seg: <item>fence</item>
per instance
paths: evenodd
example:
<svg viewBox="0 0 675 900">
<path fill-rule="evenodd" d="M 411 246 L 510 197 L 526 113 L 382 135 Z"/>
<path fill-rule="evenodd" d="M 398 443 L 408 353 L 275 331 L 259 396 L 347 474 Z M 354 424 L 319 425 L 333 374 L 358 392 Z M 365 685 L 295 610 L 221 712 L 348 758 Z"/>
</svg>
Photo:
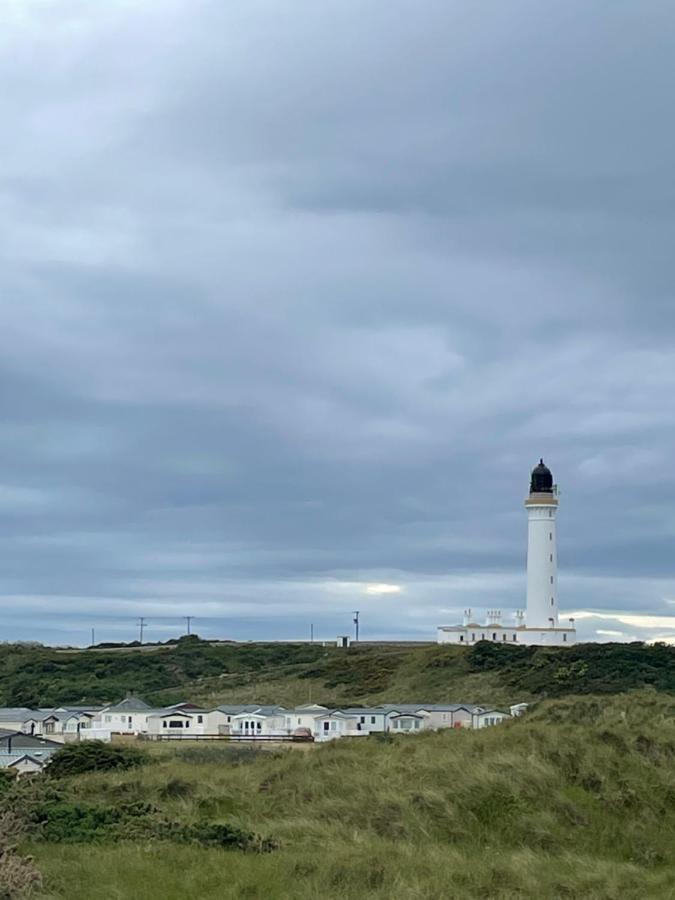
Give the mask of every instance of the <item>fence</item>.
<svg viewBox="0 0 675 900">
<path fill-rule="evenodd" d="M 282 743 L 287 742 L 302 743 L 313 742 L 314 737 L 301 737 L 290 735 L 253 735 L 225 734 L 221 735 L 205 734 L 164 733 L 160 734 L 147 734 L 139 735 L 143 740 L 158 741 L 214 741 L 254 743 Z"/>
</svg>

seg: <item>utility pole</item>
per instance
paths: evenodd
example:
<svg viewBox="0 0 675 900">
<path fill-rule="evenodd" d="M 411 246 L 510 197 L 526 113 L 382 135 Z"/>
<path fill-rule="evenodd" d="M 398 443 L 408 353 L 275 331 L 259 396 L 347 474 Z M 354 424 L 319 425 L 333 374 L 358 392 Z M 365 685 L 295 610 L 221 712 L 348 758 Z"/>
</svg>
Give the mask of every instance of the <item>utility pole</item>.
<svg viewBox="0 0 675 900">
<path fill-rule="evenodd" d="M 91 646 L 94 646 L 95 644 L 95 630 L 92 626 L 91 631 Z"/>
<path fill-rule="evenodd" d="M 186 620 L 187 626 L 187 632 L 186 630 L 187 635 L 191 635 L 191 622 L 195 617 L 191 615 L 190 615 L 182 617 Z"/>
<path fill-rule="evenodd" d="M 143 636 L 144 630 L 147 624 L 146 618 L 140 617 L 138 621 L 140 636 L 139 640 L 142 645 L 143 642 Z"/>
<path fill-rule="evenodd" d="M 314 641 L 314 625 L 312 624 L 310 624 L 310 642 L 313 643 Z"/>
<path fill-rule="evenodd" d="M 355 642 L 359 642 L 359 617 L 360 611 L 354 611 L 354 615 L 353 622 L 355 626 Z"/>
</svg>

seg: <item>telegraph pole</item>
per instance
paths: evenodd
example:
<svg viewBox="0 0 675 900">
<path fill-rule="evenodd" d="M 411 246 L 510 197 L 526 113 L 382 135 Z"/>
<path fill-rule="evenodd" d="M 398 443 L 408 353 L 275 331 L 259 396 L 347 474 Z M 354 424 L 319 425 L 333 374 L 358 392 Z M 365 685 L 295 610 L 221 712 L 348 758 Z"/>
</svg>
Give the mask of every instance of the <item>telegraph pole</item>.
<svg viewBox="0 0 675 900">
<path fill-rule="evenodd" d="M 355 626 L 355 642 L 359 642 L 359 617 L 360 611 L 354 611 L 354 615 L 353 622 Z"/>
<path fill-rule="evenodd" d="M 310 642 L 313 643 L 314 641 L 314 625 L 312 624 L 310 624 Z"/>
<path fill-rule="evenodd" d="M 142 645 L 143 642 L 143 636 L 144 630 L 147 624 L 146 618 L 140 617 L 138 621 L 140 636 L 139 640 Z"/>
<path fill-rule="evenodd" d="M 188 615 L 183 617 L 186 621 L 187 625 L 187 629 L 186 634 L 189 636 L 191 633 L 191 622 L 195 617 L 191 615 Z"/>
</svg>

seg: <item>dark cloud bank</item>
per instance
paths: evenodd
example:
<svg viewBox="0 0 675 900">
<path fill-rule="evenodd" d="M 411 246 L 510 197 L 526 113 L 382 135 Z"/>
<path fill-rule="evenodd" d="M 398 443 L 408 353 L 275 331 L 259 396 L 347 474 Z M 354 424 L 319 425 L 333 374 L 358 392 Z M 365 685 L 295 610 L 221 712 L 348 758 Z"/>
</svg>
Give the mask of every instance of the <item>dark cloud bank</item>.
<svg viewBox="0 0 675 900">
<path fill-rule="evenodd" d="M 363 635 L 427 637 L 467 606 L 514 608 L 523 603 L 526 523 L 522 505 L 530 466 L 543 454 L 562 488 L 560 523 L 561 603 L 566 610 L 596 613 L 579 621 L 582 637 L 675 639 L 675 407 L 672 69 L 675 11 L 670 3 L 541 2 L 266 2 L 29 0 L 0 10 L 0 311 L 0 581 L 2 637 L 83 643 L 94 625 L 101 640 L 133 637 L 135 616 L 147 615 L 151 639 L 180 633 L 182 615 L 193 613 L 201 634 L 245 638 L 317 635 L 331 637 L 348 629 L 352 609 L 362 609 Z"/>
</svg>

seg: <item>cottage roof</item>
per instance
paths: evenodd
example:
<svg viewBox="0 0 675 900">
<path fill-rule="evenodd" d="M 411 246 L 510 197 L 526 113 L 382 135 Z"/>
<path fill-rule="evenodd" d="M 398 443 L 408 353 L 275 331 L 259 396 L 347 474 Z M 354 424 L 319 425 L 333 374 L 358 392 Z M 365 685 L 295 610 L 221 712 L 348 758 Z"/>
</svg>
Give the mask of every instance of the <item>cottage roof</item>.
<svg viewBox="0 0 675 900">
<path fill-rule="evenodd" d="M 278 716 L 289 712 L 282 707 L 274 706 L 251 706 L 233 715 L 234 718 L 248 715 L 249 716 L 264 718 Z"/>
<path fill-rule="evenodd" d="M 421 711 L 436 712 L 452 712 L 463 709 L 469 712 L 475 711 L 481 708 L 471 704 L 430 704 L 419 703 L 415 704 L 383 704 L 383 709 L 388 713 L 397 711 L 402 712 L 417 712 Z"/>
<path fill-rule="evenodd" d="M 172 708 L 160 710 L 151 713 L 147 718 L 159 718 L 182 717 L 190 719 L 193 719 L 193 714 L 180 709 Z"/>
<path fill-rule="evenodd" d="M 252 703 L 254 704 L 225 704 L 219 705 L 216 709 L 229 715 L 238 715 L 246 712 L 250 713 L 262 710 L 272 710 L 276 712 L 281 712 L 285 711 L 283 706 L 268 706 Z"/>
<path fill-rule="evenodd" d="M 19 757 L 13 760 L 7 764 L 7 768 L 15 766 L 22 762 L 27 760 L 32 762 L 42 768 L 45 764 L 45 759 L 39 759 L 29 754 L 24 754 Z"/>
<path fill-rule="evenodd" d="M 129 696 L 118 703 L 104 708 L 104 711 L 109 712 L 130 712 L 148 710 L 153 709 L 149 704 L 137 697 L 133 696 Z"/>
<path fill-rule="evenodd" d="M 333 710 L 327 710 L 323 713 L 319 713 L 313 717 L 317 719 L 331 718 L 333 717 L 347 719 L 354 719 L 358 717 L 348 713 L 342 710 L 335 709 Z"/>
<path fill-rule="evenodd" d="M 48 749 L 60 749 L 64 744 L 43 738 L 26 734 L 20 731 L 11 731 L 4 729 L 0 729 L 0 747 L 6 747 L 10 742 L 13 747 L 31 747 L 37 749 L 41 748 Z"/>
<path fill-rule="evenodd" d="M 423 719 L 424 716 L 415 712 L 407 711 L 408 712 L 396 713 L 392 714 L 391 719 L 403 718 L 408 718 Z"/>
<path fill-rule="evenodd" d="M 28 708 L 0 708 L 0 722 L 26 721 L 33 718 L 36 718 L 36 713 L 32 710 Z"/>
</svg>

